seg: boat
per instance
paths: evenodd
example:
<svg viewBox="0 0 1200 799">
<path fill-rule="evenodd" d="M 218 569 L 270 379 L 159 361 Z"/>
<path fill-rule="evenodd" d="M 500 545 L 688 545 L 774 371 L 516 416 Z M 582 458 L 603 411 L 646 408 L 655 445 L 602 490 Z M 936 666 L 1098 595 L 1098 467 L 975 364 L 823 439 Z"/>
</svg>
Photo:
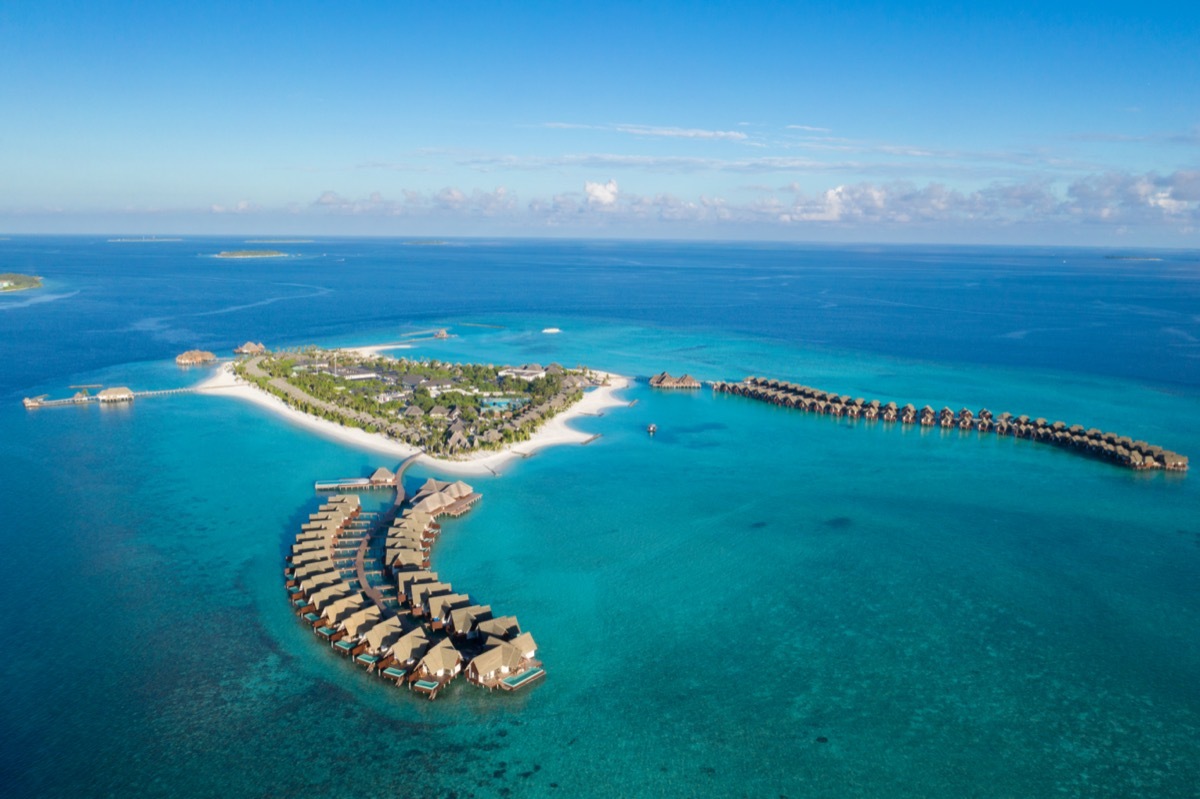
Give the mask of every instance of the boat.
<svg viewBox="0 0 1200 799">
<path fill-rule="evenodd" d="M 656 424 L 652 423 L 647 426 L 647 431 L 650 436 L 656 435 L 657 428 Z"/>
<path fill-rule="evenodd" d="M 544 334 L 558 334 L 562 332 L 560 328 L 554 327 L 544 328 L 541 332 Z"/>
</svg>

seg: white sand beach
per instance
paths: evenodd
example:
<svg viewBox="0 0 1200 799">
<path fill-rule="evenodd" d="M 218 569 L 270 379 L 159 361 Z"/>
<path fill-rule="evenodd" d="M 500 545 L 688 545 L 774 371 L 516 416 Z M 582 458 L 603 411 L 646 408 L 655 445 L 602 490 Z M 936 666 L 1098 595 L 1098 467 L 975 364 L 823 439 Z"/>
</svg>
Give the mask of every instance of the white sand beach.
<svg viewBox="0 0 1200 799">
<path fill-rule="evenodd" d="M 547 447 L 565 444 L 581 444 L 592 436 L 568 426 L 570 421 L 581 416 L 595 415 L 607 408 L 623 406 L 627 404 L 614 394 L 629 385 L 629 378 L 593 369 L 593 373 L 607 377 L 608 384 L 588 391 L 581 400 L 565 411 L 544 422 L 529 440 L 508 446 L 499 451 L 478 451 L 458 460 L 422 456 L 419 463 L 445 473 L 459 475 L 476 475 L 497 474 L 504 465 Z M 357 448 L 390 456 L 398 461 L 415 454 L 418 449 L 374 433 L 311 416 L 289 406 L 280 399 L 238 378 L 232 371 L 232 364 L 224 363 L 213 376 L 197 385 L 197 389 L 207 393 L 251 402 L 278 414 L 289 421 L 326 437 Z"/>
</svg>

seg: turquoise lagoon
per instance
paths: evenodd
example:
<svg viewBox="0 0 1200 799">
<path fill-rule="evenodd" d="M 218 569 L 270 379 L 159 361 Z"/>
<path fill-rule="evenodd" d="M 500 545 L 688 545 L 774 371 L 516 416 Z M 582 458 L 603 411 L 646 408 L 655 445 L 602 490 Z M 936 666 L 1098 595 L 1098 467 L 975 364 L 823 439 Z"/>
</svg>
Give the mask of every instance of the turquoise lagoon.
<svg viewBox="0 0 1200 799">
<path fill-rule="evenodd" d="M 0 309 L 6 369 L 0 384 L 0 461 L 9 500 L 3 532 L 7 618 L 0 782 L 5 795 L 356 796 L 1193 796 L 1200 777 L 1200 529 L 1197 475 L 1137 474 L 1026 441 L 816 417 L 707 392 L 654 393 L 641 380 L 621 395 L 636 404 L 577 422 L 598 441 L 543 451 L 474 484 L 485 496 L 475 511 L 446 525 L 433 565 L 471 595 L 519 618 L 538 640 L 549 675 L 528 691 L 492 696 L 459 683 L 433 704 L 361 674 L 306 633 L 290 612 L 281 587 L 282 554 L 299 521 L 315 506 L 314 479 L 365 474 L 383 460 L 308 433 L 247 403 L 195 395 L 139 401 L 132 407 L 23 411 L 19 398 L 92 382 L 147 388 L 194 384 L 206 371 L 180 371 L 169 359 L 192 345 L 225 350 L 249 338 L 273 345 L 375 343 L 437 324 L 457 335 L 404 353 L 447 360 L 581 363 L 643 378 L 664 369 L 710 379 L 769 374 L 863 397 L 1029 413 L 1116 430 L 1196 456 L 1200 451 L 1197 264 L 1180 255 L 1144 272 L 1095 252 L 888 248 L 876 252 L 763 246 L 501 242 L 418 249 L 382 241 L 318 241 L 284 262 L 215 267 L 204 255 L 239 243 L 213 240 L 124 247 L 74 238 L 3 241 L 5 265 L 46 274 L 50 301 Z"/>
</svg>

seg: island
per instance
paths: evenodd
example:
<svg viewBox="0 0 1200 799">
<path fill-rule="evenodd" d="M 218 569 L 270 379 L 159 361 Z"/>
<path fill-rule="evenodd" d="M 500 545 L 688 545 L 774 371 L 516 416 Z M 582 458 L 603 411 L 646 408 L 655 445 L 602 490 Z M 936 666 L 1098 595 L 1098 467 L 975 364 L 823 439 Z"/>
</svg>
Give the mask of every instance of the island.
<svg viewBox="0 0 1200 799">
<path fill-rule="evenodd" d="M 393 358 L 374 347 L 329 350 L 313 346 L 245 356 L 224 367 L 199 389 L 241 396 L 349 443 L 403 456 L 422 453 L 435 464 L 475 473 L 494 471 L 491 467 L 514 457 L 527 457 L 538 447 L 564 443 L 588 443 L 599 437 L 567 428 L 566 419 L 622 403 L 612 398 L 612 391 L 627 384 L 624 378 L 578 366 L 526 364 L 518 366 L 442 362 L 434 359 Z"/>
<path fill-rule="evenodd" d="M 236 259 L 267 258 L 287 257 L 287 253 L 276 250 L 233 250 L 219 252 L 215 257 L 219 258 Z"/>
<path fill-rule="evenodd" d="M 33 276 L 16 273 L 0 273 L 0 292 L 12 292 L 40 288 L 42 285 L 42 278 L 37 276 Z"/>
</svg>

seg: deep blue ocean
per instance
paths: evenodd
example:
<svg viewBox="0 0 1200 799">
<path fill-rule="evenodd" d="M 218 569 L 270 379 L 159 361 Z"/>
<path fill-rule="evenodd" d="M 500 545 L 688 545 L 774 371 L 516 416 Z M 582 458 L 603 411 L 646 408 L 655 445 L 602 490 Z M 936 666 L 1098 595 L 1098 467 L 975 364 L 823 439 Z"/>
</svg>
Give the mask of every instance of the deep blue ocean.
<svg viewBox="0 0 1200 799">
<path fill-rule="evenodd" d="M 1028 441 L 811 416 L 725 395 L 652 393 L 644 378 L 663 369 L 709 380 L 768 375 L 867 398 L 1023 413 L 1108 429 L 1200 458 L 1200 253 L 1038 248 L 891 247 L 471 240 L 430 247 L 373 239 L 247 246 L 241 238 L 129 243 L 51 237 L 0 239 L 0 270 L 44 275 L 43 290 L 0 296 L 0 474 L 7 499 L 0 532 L 5 639 L 0 665 L 0 796 L 301 796 L 1196 797 L 1200 768 L 1200 474 L 1135 473 Z M 405 353 L 451 361 L 580 363 L 642 378 L 622 396 L 638 404 L 578 423 L 603 437 L 589 445 L 548 449 L 473 484 L 485 497 L 475 511 L 447 524 L 433 556 L 436 570 L 534 633 L 549 677 L 525 693 L 490 695 L 460 682 L 433 703 L 354 670 L 299 626 L 283 597 L 281 558 L 300 521 L 318 505 L 313 480 L 365 474 L 387 460 L 334 443 L 233 398 L 199 395 L 147 398 L 123 408 L 23 409 L 20 398 L 92 383 L 147 389 L 194 385 L 210 372 L 175 367 L 178 352 L 197 347 L 227 355 L 247 338 L 273 346 L 371 344 L 437 326 L 456 334 Z M 254 246 L 286 249 L 287 259 L 216 260 L 214 252 Z"/>
</svg>

